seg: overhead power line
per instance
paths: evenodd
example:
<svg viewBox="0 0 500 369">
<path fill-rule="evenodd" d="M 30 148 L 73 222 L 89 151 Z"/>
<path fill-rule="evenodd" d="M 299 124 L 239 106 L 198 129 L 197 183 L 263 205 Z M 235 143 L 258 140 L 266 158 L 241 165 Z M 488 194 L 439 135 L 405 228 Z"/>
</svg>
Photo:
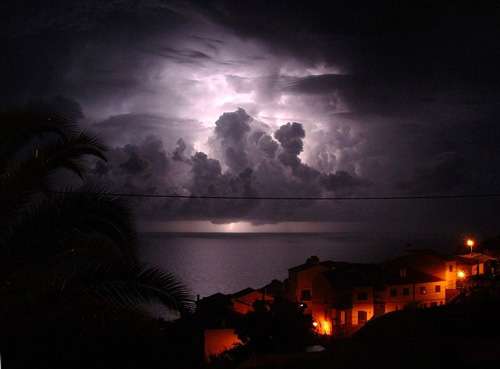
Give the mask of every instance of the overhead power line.
<svg viewBox="0 0 500 369">
<path fill-rule="evenodd" d="M 500 198 L 500 193 L 474 193 L 468 194 L 428 195 L 384 195 L 374 196 L 370 195 L 358 196 L 332 196 L 328 197 L 312 196 L 241 196 L 211 195 L 192 195 L 170 194 L 125 193 L 121 193 L 105 192 L 104 194 L 108 196 L 138 198 L 163 198 L 200 200 L 262 200 L 285 201 L 335 201 L 354 200 L 358 201 L 369 200 L 429 200 L 462 199 L 477 199 Z M 89 192 L 78 192 L 81 193 L 91 193 Z"/>
</svg>

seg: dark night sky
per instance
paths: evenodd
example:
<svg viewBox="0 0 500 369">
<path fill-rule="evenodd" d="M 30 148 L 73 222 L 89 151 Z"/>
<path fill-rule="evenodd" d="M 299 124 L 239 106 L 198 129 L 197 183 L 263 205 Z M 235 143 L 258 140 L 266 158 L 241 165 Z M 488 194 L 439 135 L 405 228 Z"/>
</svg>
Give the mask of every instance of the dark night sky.
<svg viewBox="0 0 500 369">
<path fill-rule="evenodd" d="M 393 195 L 421 194 L 500 193 L 500 72 L 500 5 L 462 7 L 455 1 L 419 1 L 416 6 L 396 1 L 361 2 L 221 1 L 183 2 L 153 1 L 96 1 L 2 2 L 3 18 L 1 73 L 4 107 L 37 98 L 50 99 L 58 95 L 61 106 L 79 106 L 83 113 L 82 125 L 101 135 L 110 144 L 109 163 L 97 165 L 89 178 L 122 192 L 274 196 Z M 331 202 L 200 201 L 158 200 L 141 201 L 137 206 L 142 224 L 175 224 L 166 222 L 182 220 L 224 223 L 244 220 L 258 225 L 301 220 L 302 230 L 317 230 L 317 224 L 356 224 L 369 229 L 383 229 L 419 233 L 471 232 L 484 236 L 497 233 L 499 200 L 478 200 Z"/>
</svg>

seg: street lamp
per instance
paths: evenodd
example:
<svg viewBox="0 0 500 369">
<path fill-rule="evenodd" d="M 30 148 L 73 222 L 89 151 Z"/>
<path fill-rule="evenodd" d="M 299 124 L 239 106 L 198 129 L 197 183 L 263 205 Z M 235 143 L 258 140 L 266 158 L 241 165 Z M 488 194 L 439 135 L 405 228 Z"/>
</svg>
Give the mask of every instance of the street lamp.
<svg viewBox="0 0 500 369">
<path fill-rule="evenodd" d="M 470 249 L 470 253 L 472 254 L 473 247 L 475 246 L 475 241 L 473 239 L 469 238 L 466 240 L 466 244 Z"/>
</svg>

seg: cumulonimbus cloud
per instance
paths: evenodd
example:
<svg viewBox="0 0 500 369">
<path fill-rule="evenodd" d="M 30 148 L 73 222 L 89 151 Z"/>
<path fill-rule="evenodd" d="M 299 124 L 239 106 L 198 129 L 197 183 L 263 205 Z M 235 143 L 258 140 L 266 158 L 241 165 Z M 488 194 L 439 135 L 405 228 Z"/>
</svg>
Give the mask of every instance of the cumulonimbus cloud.
<svg viewBox="0 0 500 369">
<path fill-rule="evenodd" d="M 242 109 L 231 112 L 226 112 L 217 120 L 208 141 L 211 153 L 193 151 L 190 143 L 186 143 L 183 137 L 178 137 L 175 148 L 168 151 L 161 139 L 149 135 L 138 143 L 115 147 L 110 151 L 108 163 L 97 163 L 94 169 L 94 180 L 117 190 L 139 193 L 170 194 L 248 197 L 283 196 L 319 196 L 339 192 L 345 193 L 362 189 L 370 183 L 348 172 L 328 173 L 322 172 L 302 162 L 299 156 L 303 149 L 306 134 L 302 124 L 295 122 L 286 123 L 273 132 L 270 127 L 255 119 Z M 160 205 L 137 205 L 143 213 L 155 218 L 174 219 L 209 219 L 214 220 L 255 217 L 260 223 L 267 218 L 271 221 L 294 219 L 305 204 L 280 204 L 249 200 L 239 200 L 211 202 L 209 206 L 202 205 L 199 200 L 178 200 L 174 206 L 171 199 Z"/>
</svg>

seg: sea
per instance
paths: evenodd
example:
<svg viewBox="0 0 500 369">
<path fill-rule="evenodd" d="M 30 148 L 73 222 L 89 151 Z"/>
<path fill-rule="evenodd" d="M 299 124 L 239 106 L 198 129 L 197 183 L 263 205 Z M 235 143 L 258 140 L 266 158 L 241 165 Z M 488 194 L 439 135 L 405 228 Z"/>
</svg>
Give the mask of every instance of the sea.
<svg viewBox="0 0 500 369">
<path fill-rule="evenodd" d="M 205 297 L 215 293 L 233 293 L 248 287 L 257 288 L 262 287 L 274 279 L 283 280 L 287 277 L 288 269 L 304 262 L 309 256 L 316 255 L 322 260 L 329 260 L 355 262 L 380 262 L 399 255 L 411 248 L 433 248 L 442 249 L 447 241 L 428 238 L 420 240 L 404 235 L 384 233 L 361 233 L 340 232 L 323 234 L 313 233 L 141 233 L 140 238 L 140 256 L 143 262 L 174 274 L 189 288 L 193 296 Z"/>
</svg>

